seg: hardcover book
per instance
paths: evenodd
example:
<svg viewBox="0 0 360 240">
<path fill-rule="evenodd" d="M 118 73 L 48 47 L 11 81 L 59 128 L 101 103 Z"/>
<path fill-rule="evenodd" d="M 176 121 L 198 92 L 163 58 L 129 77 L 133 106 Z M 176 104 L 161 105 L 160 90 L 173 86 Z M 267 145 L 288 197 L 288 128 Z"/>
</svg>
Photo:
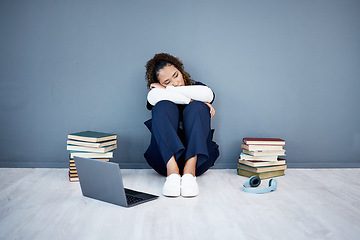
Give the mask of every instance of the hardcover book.
<svg viewBox="0 0 360 240">
<path fill-rule="evenodd" d="M 71 145 L 67 145 L 67 150 L 74 151 L 85 152 L 102 153 L 108 152 L 113 150 L 117 148 L 117 145 L 114 145 L 105 147 L 97 148 L 89 147 L 79 146 Z"/>
<path fill-rule="evenodd" d="M 74 164 L 75 166 L 75 163 L 74 158 L 71 158 L 71 154 L 69 154 L 69 162 L 70 164 Z M 110 161 L 110 159 L 108 158 L 93 158 L 100 161 Z"/>
<path fill-rule="evenodd" d="M 82 131 L 84 132 L 79 132 L 70 134 L 68 135 L 68 139 L 71 139 L 80 141 L 93 142 L 98 143 L 96 142 L 101 142 L 118 139 L 116 134 L 99 132 L 93 131 Z"/>
<path fill-rule="evenodd" d="M 286 163 L 285 165 L 270 166 L 260 167 L 253 167 L 245 165 L 239 163 L 238 165 L 238 169 L 240 169 L 255 173 L 260 173 L 276 171 L 281 170 L 285 170 L 287 167 Z"/>
<path fill-rule="evenodd" d="M 88 147 L 96 148 L 100 148 L 117 144 L 117 140 L 112 140 L 103 142 L 95 143 L 80 141 L 71 140 L 67 140 L 67 145 L 72 145 Z"/>
<path fill-rule="evenodd" d="M 79 178 L 75 164 L 74 157 L 90 158 L 102 161 L 110 161 L 110 158 L 113 158 L 113 150 L 117 148 L 117 134 L 106 133 L 93 131 L 84 131 L 82 132 L 68 134 L 67 144 L 67 148 L 70 152 L 69 157 L 69 182 L 78 182 Z"/>
<path fill-rule="evenodd" d="M 77 177 L 70 177 L 69 175 L 69 181 L 72 182 L 78 182 L 79 180 L 79 178 Z"/>
<path fill-rule="evenodd" d="M 286 160 L 284 159 L 279 158 L 277 161 L 255 161 L 243 160 L 239 159 L 238 163 L 245 165 L 247 165 L 253 167 L 260 167 L 273 166 L 282 165 L 286 164 Z"/>
<path fill-rule="evenodd" d="M 279 145 L 249 145 L 242 143 L 241 146 L 242 149 L 245 149 L 249 151 L 268 151 L 266 150 L 275 151 L 279 151 L 284 150 L 283 146 Z"/>
<path fill-rule="evenodd" d="M 285 145 L 285 140 L 278 138 L 253 138 L 245 137 L 244 139 L 243 137 L 243 142 L 248 145 L 281 145 L 281 146 Z"/>
<path fill-rule="evenodd" d="M 243 148 L 243 153 L 253 156 L 275 156 L 273 155 L 281 156 L 285 156 L 285 150 L 275 151 L 251 151 L 244 149 Z"/>
<path fill-rule="evenodd" d="M 285 170 L 280 170 L 271 172 L 257 173 L 247 171 L 242 169 L 238 169 L 237 171 L 238 175 L 244 176 L 246 177 L 257 176 L 261 179 L 265 179 L 274 177 L 281 176 L 285 175 Z"/>
<path fill-rule="evenodd" d="M 97 158 L 101 159 L 106 158 L 113 158 L 113 152 L 102 153 L 98 153 L 82 152 L 71 152 L 70 154 L 70 158 L 78 157 L 87 158 Z"/>
<path fill-rule="evenodd" d="M 278 156 L 277 155 L 271 156 L 254 156 L 243 153 L 241 153 L 240 156 L 240 160 L 244 160 L 259 161 L 276 161 L 278 160 Z"/>
</svg>

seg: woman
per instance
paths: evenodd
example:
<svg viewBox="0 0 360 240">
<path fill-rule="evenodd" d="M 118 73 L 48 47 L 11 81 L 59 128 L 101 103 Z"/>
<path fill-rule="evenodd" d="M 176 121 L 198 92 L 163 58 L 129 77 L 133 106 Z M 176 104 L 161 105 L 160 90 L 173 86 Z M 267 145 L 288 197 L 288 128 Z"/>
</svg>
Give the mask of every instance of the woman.
<svg viewBox="0 0 360 240">
<path fill-rule="evenodd" d="M 152 111 L 152 118 L 144 123 L 151 132 L 151 141 L 147 150 L 144 155 L 147 161 L 152 168 L 159 173 L 167 177 L 163 187 L 163 195 L 171 197 L 176 197 L 181 195 L 185 197 L 193 197 L 199 194 L 198 186 L 196 181 L 196 177 L 202 174 L 214 165 L 215 161 L 219 155 L 218 145 L 212 141 L 213 133 L 211 129 L 210 120 L 215 114 L 215 110 L 212 105 L 215 96 L 210 88 L 199 82 L 191 80 L 190 75 L 184 71 L 183 63 L 177 58 L 166 53 L 156 54 L 146 65 L 146 73 L 147 85 L 150 90 L 147 96 L 147 108 Z"/>
</svg>

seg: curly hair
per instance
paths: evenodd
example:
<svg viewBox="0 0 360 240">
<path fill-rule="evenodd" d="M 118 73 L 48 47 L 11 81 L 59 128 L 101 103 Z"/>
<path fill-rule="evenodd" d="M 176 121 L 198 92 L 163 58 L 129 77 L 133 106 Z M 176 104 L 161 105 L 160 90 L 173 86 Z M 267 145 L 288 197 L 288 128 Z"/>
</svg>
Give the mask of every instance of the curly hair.
<svg viewBox="0 0 360 240">
<path fill-rule="evenodd" d="M 150 88 L 151 83 L 159 83 L 157 76 L 160 70 L 164 67 L 170 64 L 177 68 L 181 73 L 183 76 L 183 80 L 184 78 L 185 85 L 193 85 L 193 80 L 192 82 L 191 77 L 184 69 L 184 68 L 183 64 L 181 60 L 167 53 L 158 53 L 151 59 L 147 62 L 146 67 L 146 73 L 145 77 L 147 82 L 147 87 Z"/>
</svg>

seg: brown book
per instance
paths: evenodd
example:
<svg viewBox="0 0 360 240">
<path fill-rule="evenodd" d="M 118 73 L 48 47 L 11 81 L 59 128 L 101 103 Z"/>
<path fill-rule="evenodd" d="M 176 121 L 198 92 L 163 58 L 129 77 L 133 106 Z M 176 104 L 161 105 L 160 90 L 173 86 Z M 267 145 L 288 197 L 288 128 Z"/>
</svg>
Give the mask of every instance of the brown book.
<svg viewBox="0 0 360 240">
<path fill-rule="evenodd" d="M 78 182 L 79 180 L 76 168 L 74 159 L 72 158 L 70 158 L 69 161 L 69 181 L 72 182 Z M 109 159 L 95 159 L 101 161 L 105 161 L 109 162 L 111 160 Z"/>
<path fill-rule="evenodd" d="M 107 162 L 111 160 L 108 158 L 95 158 L 95 160 L 103 161 L 107 161 Z M 69 161 L 71 163 L 75 163 L 75 162 L 74 158 L 70 158 Z"/>
<path fill-rule="evenodd" d="M 265 179 L 274 177 L 281 176 L 285 175 L 285 170 L 274 171 L 270 172 L 258 173 L 251 172 L 241 169 L 237 169 L 238 176 L 239 175 L 247 177 L 256 176 L 257 176 L 261 179 Z"/>
<path fill-rule="evenodd" d="M 245 137 L 244 139 L 243 137 L 243 142 L 248 145 L 281 145 L 281 146 L 285 145 L 285 140 L 278 138 L 253 138 Z"/>
<path fill-rule="evenodd" d="M 74 160 L 73 160 L 69 162 L 69 170 L 76 170 L 76 166 Z M 111 160 L 109 159 L 93 159 L 96 160 L 109 162 Z"/>
<path fill-rule="evenodd" d="M 76 174 L 72 173 L 71 173 L 69 171 L 69 181 L 72 182 L 78 182 L 79 180 L 77 172 Z"/>
<path fill-rule="evenodd" d="M 247 165 L 253 167 L 260 167 L 273 166 L 282 165 L 286 164 L 286 160 L 279 157 L 277 161 L 255 161 L 243 160 L 239 159 L 238 161 L 240 164 Z"/>
<path fill-rule="evenodd" d="M 261 173 L 275 171 L 281 170 L 285 170 L 287 168 L 287 164 L 275 166 L 259 167 L 253 167 L 245 165 L 239 163 L 238 165 L 238 169 L 240 169 L 255 173 Z"/>
<path fill-rule="evenodd" d="M 78 174 L 76 173 L 71 173 L 69 170 L 69 176 L 74 177 L 78 177 Z"/>
</svg>

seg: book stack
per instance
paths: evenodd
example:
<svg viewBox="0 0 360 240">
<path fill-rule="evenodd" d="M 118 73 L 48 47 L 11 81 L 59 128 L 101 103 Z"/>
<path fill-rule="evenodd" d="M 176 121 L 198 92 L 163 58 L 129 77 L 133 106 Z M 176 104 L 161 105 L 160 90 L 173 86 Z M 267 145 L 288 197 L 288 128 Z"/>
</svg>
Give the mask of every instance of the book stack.
<svg viewBox="0 0 360 240">
<path fill-rule="evenodd" d="M 243 176 L 250 177 L 255 175 L 260 177 L 260 179 L 264 179 L 284 175 L 287 167 L 285 158 L 280 158 L 280 156 L 285 156 L 285 140 L 278 138 L 243 138 L 243 143 L 241 144 L 242 152 L 238 161 L 238 166 L 237 170 L 238 174 Z"/>
<path fill-rule="evenodd" d="M 70 152 L 69 157 L 69 181 L 74 182 L 79 181 L 74 159 L 76 157 L 90 158 L 99 160 L 104 161 L 110 161 L 110 158 L 113 158 L 113 152 L 117 147 L 117 135 L 115 134 L 91 131 L 85 131 L 69 134 L 68 135 L 67 144 L 67 148 Z"/>
</svg>

